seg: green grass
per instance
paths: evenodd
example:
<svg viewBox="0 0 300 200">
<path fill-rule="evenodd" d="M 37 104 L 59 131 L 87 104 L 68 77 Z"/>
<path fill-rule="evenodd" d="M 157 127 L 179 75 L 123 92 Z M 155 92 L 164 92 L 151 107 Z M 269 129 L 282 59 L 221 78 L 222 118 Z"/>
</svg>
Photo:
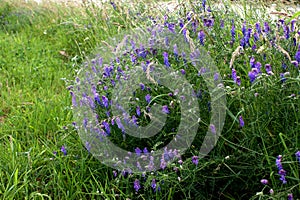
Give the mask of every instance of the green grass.
<svg viewBox="0 0 300 200">
<path fill-rule="evenodd" d="M 281 60 L 287 62 L 281 51 L 269 47 L 264 50 L 267 60 L 260 54 L 247 49 L 235 59 L 234 66 L 242 80 L 242 86 L 238 87 L 230 78 L 229 62 L 239 42 L 238 40 L 232 47 L 226 42 L 230 40 L 231 19 L 236 19 L 237 39 L 243 21 L 232 12 L 215 14 L 215 25 L 212 31 L 202 26 L 210 35 L 206 40 L 205 46 L 210 52 L 219 67 L 226 86 L 227 100 L 227 109 L 226 121 L 221 138 L 213 151 L 195 167 L 188 156 L 182 168 L 175 164 L 162 171 L 146 174 L 147 181 L 143 182 L 144 178 L 139 175 L 130 174 L 124 177 L 120 171 L 115 178 L 112 169 L 102 164 L 86 150 L 72 124 L 73 118 L 71 97 L 67 88 L 72 85 L 81 64 L 99 45 L 106 45 L 103 41 L 123 31 L 151 24 L 148 15 L 164 17 L 163 11 L 151 8 L 149 2 L 134 2 L 135 7 L 130 7 L 131 14 L 125 5 L 117 4 L 117 10 L 112 9 L 111 5 L 105 3 L 99 8 L 94 6 L 68 7 L 59 6 L 54 4 L 39 6 L 18 1 L 0 0 L 0 160 L 0 199 L 173 199 L 177 197 L 185 199 L 269 199 L 286 199 L 287 193 L 293 193 L 295 198 L 300 198 L 300 193 L 299 164 L 296 160 L 294 154 L 299 148 L 299 89 L 300 85 L 299 72 L 289 64 L 290 74 L 286 84 L 282 85 L 278 76 L 281 71 Z M 252 85 L 248 79 L 249 59 L 252 54 L 261 64 L 271 63 L 276 77 L 264 77 Z M 282 185 L 278 178 L 274 157 L 280 154 L 284 155 L 283 164 L 288 173 L 288 185 Z M 177 22 L 179 15 L 182 19 L 190 9 L 199 9 L 194 4 L 182 3 L 174 13 L 169 13 L 169 20 Z M 244 13 L 248 23 L 252 24 L 267 19 L 267 15 L 258 16 L 251 10 Z M 292 46 L 290 39 L 279 44 L 289 52 L 292 58 L 298 49 Z M 143 187 L 137 194 L 133 188 L 133 182 L 136 178 L 142 182 Z M 161 188 L 161 192 L 152 192 L 151 181 L 154 177 Z M 239 128 L 238 118 L 242 114 L 246 124 L 243 129 Z M 259 181 L 263 178 L 268 178 L 270 186 L 263 186 Z M 225 30 L 219 28 L 220 19 L 225 19 Z M 270 188 L 274 189 L 275 197 L 267 195 Z M 190 150 L 190 154 L 196 152 L 197 142 Z M 66 157 L 60 150 L 63 145 L 67 150 Z M 259 46 L 267 46 L 265 41 L 260 41 Z M 179 167 L 179 173 L 174 172 L 173 167 Z M 261 190 L 264 194 L 260 196 L 254 195 Z M 288 97 L 293 93 L 297 94 L 295 98 Z M 197 41 L 196 34 L 190 36 Z M 254 98 L 254 93 L 259 93 L 258 97 Z M 225 2 L 230 7 L 231 3 Z"/>
<path fill-rule="evenodd" d="M 2 1 L 0 11 L 1 18 L 0 35 L 1 39 L 0 43 L 1 49 L 0 58 L 1 102 L 0 108 L 1 124 L 0 128 L 1 136 L 1 184 L 0 195 L 2 199 L 45 198 L 49 196 L 56 199 L 84 198 L 86 193 L 93 193 L 97 195 L 96 190 L 101 190 L 101 184 L 94 181 L 92 175 L 99 173 L 104 177 L 108 169 L 92 159 L 82 147 L 79 138 L 70 125 L 72 121 L 72 112 L 70 108 L 70 99 L 69 92 L 66 88 L 73 79 L 79 64 L 84 58 L 84 52 L 91 52 L 94 47 L 103 40 L 117 33 L 119 28 L 125 19 L 120 16 L 115 20 L 112 16 L 109 22 L 102 18 L 105 12 L 112 12 L 111 10 L 91 8 L 60 8 L 53 5 L 48 8 L 39 7 L 32 5 Z M 66 145 L 71 157 L 61 157 L 60 152 L 55 160 L 51 160 L 54 150 L 59 152 L 62 145 Z M 87 168 L 91 163 L 95 163 L 94 169 Z M 99 172 L 93 173 L 96 168 Z"/>
</svg>

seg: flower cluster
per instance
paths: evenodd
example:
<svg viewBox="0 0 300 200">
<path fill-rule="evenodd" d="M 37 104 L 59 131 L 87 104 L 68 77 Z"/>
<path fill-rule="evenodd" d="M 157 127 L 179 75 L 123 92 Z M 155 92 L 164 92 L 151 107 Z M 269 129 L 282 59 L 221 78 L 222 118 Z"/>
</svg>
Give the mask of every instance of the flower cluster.
<svg viewBox="0 0 300 200">
<path fill-rule="evenodd" d="M 156 93 L 157 88 L 141 81 L 138 85 L 138 89 L 133 92 L 128 102 L 130 109 L 125 110 L 123 105 L 117 105 L 118 110 L 122 111 L 120 115 L 112 116 L 111 109 L 113 104 L 110 91 L 114 89 L 117 84 L 123 84 L 131 78 L 127 72 L 140 66 L 151 81 L 151 74 L 155 69 L 153 63 L 160 62 L 166 70 L 176 69 L 180 77 L 196 77 L 193 85 L 200 85 L 197 78 L 208 70 L 204 67 L 196 72 L 192 70 L 192 66 L 197 66 L 200 53 L 197 47 L 207 47 L 214 51 L 214 47 L 210 43 L 218 39 L 220 34 L 214 32 L 217 23 L 221 23 L 219 29 L 226 31 L 229 36 L 224 44 L 230 44 L 232 48 L 238 46 L 239 51 L 234 55 L 233 62 L 240 55 L 246 54 L 246 60 L 244 56 L 230 68 L 231 72 L 225 70 L 229 77 L 238 89 L 242 89 L 244 84 L 254 86 L 256 81 L 263 77 L 278 78 L 283 84 L 287 82 L 291 67 L 298 69 L 300 61 L 300 45 L 296 39 L 300 36 L 300 32 L 296 32 L 297 26 L 295 19 L 289 23 L 283 20 L 279 20 L 276 30 L 269 22 L 258 22 L 251 24 L 245 20 L 240 28 L 237 20 L 218 19 L 212 16 L 210 9 L 203 0 L 200 17 L 193 12 L 189 12 L 177 21 L 171 21 L 164 15 L 163 24 L 159 24 L 153 19 L 152 27 L 147 27 L 146 32 L 152 35 L 145 44 L 140 44 L 132 38 L 124 39 L 125 51 L 111 59 L 110 63 L 104 63 L 102 58 L 98 58 L 92 61 L 91 69 L 85 76 L 76 79 L 77 83 L 84 82 L 92 86 L 86 90 L 92 91 L 90 95 L 86 92 L 80 90 L 80 95 L 76 96 L 74 91 L 70 92 L 72 99 L 73 107 L 87 106 L 96 112 L 95 118 L 97 126 L 92 125 L 88 117 L 81 118 L 85 132 L 93 132 L 98 141 L 105 136 L 130 148 L 134 151 L 123 160 L 114 159 L 119 163 L 125 163 L 135 154 L 139 160 L 134 164 L 140 172 L 158 170 L 165 172 L 171 169 L 177 173 L 182 166 L 183 162 L 176 149 L 165 149 L 162 155 L 153 156 L 151 147 L 135 143 L 136 140 L 131 140 L 131 144 L 127 142 L 126 128 L 130 125 L 137 127 L 141 125 L 146 125 L 151 116 L 151 106 L 157 103 L 160 95 Z M 181 49 L 179 44 L 172 44 L 169 37 L 165 37 L 161 42 L 156 40 L 161 30 L 168 30 L 170 34 L 180 33 L 186 43 L 196 50 L 189 54 Z M 171 103 L 164 101 L 160 109 L 161 113 L 169 117 L 176 112 L 174 104 L 177 98 L 186 100 L 185 96 L 179 96 L 177 91 L 171 92 L 167 91 L 161 96 L 166 96 Z M 283 168 L 281 154 L 276 158 L 276 165 L 283 185 L 287 183 L 286 176 L 287 172 Z M 282 59 L 278 70 L 278 64 L 269 58 L 271 57 L 266 50 L 268 48 L 277 53 L 282 53 Z M 148 183 L 154 192 L 160 191 L 158 178 L 151 178 Z M 133 189 L 137 192 L 146 187 L 142 180 L 135 179 L 133 183 Z M 194 95 L 200 100 L 207 94 L 201 87 L 194 87 Z M 287 42 L 293 51 L 292 55 L 287 55 L 285 50 L 281 47 L 282 41 Z M 198 156 L 192 156 L 188 163 L 198 167 L 201 163 Z M 172 52 L 155 48 L 156 43 L 162 43 L 166 46 L 171 46 Z M 242 114 L 237 119 L 240 129 L 246 130 L 245 124 Z M 168 162 L 175 158 L 179 160 L 177 166 L 169 167 Z M 217 126 L 210 124 L 208 128 L 215 134 Z M 213 75 L 215 82 L 221 78 L 222 74 L 217 73 Z M 269 185 L 269 180 L 261 179 L 262 185 Z M 92 149 L 92 144 L 86 141 L 86 146 L 88 150 Z M 130 169 L 121 172 L 125 175 L 131 174 Z M 300 151 L 295 154 L 300 163 Z M 154 168 L 157 160 L 159 169 Z M 250 122 L 247 114 L 247 126 Z M 207 106 L 210 112 L 210 101 Z M 226 64 L 228 59 L 223 59 Z M 156 140 L 155 145 L 160 145 Z M 93 78 L 98 82 L 92 82 Z M 168 130 L 167 135 L 172 131 Z M 115 4 L 111 3 L 115 9 Z M 274 192 L 271 188 L 270 193 Z"/>
<path fill-rule="evenodd" d="M 282 163 L 282 155 L 278 155 L 276 159 L 276 164 L 278 171 L 279 176 L 280 174 L 280 180 L 281 180 L 283 184 L 286 184 L 287 183 L 286 179 L 285 175 L 286 177 L 286 172 L 283 168 Z"/>
</svg>

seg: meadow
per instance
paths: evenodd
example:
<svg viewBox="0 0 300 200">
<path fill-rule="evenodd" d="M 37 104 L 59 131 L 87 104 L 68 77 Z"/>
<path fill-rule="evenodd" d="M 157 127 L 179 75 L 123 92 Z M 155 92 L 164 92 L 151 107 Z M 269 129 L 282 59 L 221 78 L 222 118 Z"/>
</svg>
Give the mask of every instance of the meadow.
<svg viewBox="0 0 300 200">
<path fill-rule="evenodd" d="M 224 0 L 221 4 L 213 1 L 177 1 L 170 12 L 166 8 L 167 2 L 134 1 L 130 3 L 114 2 L 63 6 L 54 3 L 38 4 L 33 2 L 0 0 L 0 190 L 0 199 L 172 199 L 300 199 L 300 16 L 300 12 L 286 10 L 279 2 L 277 6 L 283 10 L 271 16 L 263 2 L 241 1 L 237 4 Z M 96 134 L 109 138 L 113 143 L 137 156 L 146 155 L 144 161 L 152 163 L 150 152 L 162 148 L 175 138 L 182 118 L 190 115 L 179 105 L 181 96 L 177 98 L 174 91 L 155 83 L 141 83 L 132 96 L 137 101 L 128 104 L 129 118 L 110 115 L 112 94 L 118 81 L 126 84 L 128 71 L 137 71 L 141 65 L 148 76 L 151 72 L 151 63 L 160 63 L 165 69 L 177 71 L 178 77 L 183 77 L 192 84 L 193 96 L 201 112 L 196 131 L 197 135 L 184 155 L 178 156 L 176 149 L 165 151 L 158 159 L 159 169 L 146 171 L 144 166 L 139 166 L 140 174 L 127 169 L 118 170 L 104 164 L 92 154 L 97 148 L 92 144 Z M 213 83 L 220 82 L 225 94 L 224 121 L 222 125 L 211 124 L 214 106 L 209 84 L 205 80 L 205 66 L 197 71 L 201 49 L 206 51 L 219 71 L 213 75 Z M 146 139 L 135 138 L 124 133 L 125 123 L 144 126 L 150 123 L 149 106 L 162 105 L 162 112 L 167 116 L 166 123 L 158 134 Z M 79 82 L 86 78 L 86 84 L 90 83 L 89 77 L 79 77 L 89 60 L 95 75 L 90 78 L 100 84 L 95 87 L 91 86 L 93 93 L 86 106 L 97 114 L 97 126 L 87 129 L 87 125 L 91 118 L 76 118 L 73 111 L 85 104 L 86 96 L 75 89 Z M 139 29 L 145 43 L 124 42 L 126 53 L 119 56 L 105 58 L 122 40 L 123 34 L 135 34 Z M 202 158 L 199 151 L 206 132 L 216 133 L 216 128 L 220 133 L 214 148 Z M 151 46 L 151 36 L 158 36 L 161 30 L 172 36 L 161 41 L 154 40 L 155 44 L 171 46 L 168 50 Z M 236 4 L 245 9 L 237 14 Z M 181 48 L 183 43 L 188 46 L 190 53 Z M 187 120 L 180 124 L 187 124 L 189 129 L 191 123 Z M 85 137 L 87 132 L 94 137 Z M 178 40 L 172 40 L 174 34 Z M 166 162 L 174 158 L 174 162 Z"/>
</svg>

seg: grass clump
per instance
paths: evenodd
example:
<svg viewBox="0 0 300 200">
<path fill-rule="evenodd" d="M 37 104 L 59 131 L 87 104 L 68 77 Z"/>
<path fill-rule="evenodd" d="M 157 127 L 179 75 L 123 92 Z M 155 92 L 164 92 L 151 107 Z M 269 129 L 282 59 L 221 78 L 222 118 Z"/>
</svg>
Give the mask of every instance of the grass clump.
<svg viewBox="0 0 300 200">
<path fill-rule="evenodd" d="M 43 198 L 54 199 L 171 199 L 176 197 L 184 199 L 283 199 L 300 197 L 299 166 L 299 95 L 300 77 L 299 73 L 300 53 L 300 44 L 299 19 L 297 14 L 274 21 L 267 16 L 262 7 L 262 16 L 246 10 L 241 17 L 233 11 L 234 4 L 223 2 L 224 7 L 209 1 L 195 2 L 179 2 L 174 11 L 164 12 L 151 9 L 151 3 L 145 2 L 140 3 L 134 2 L 131 7 L 116 3 L 96 5 L 83 4 L 79 7 L 63 7 L 10 2 L 1 0 L 0 9 L 0 86 L 1 90 L 0 121 L 1 154 L 0 159 L 0 194 L 3 199 Z M 167 126 L 154 138 L 143 140 L 127 136 L 124 140 L 121 124 L 111 124 L 115 116 L 108 116 L 110 95 L 114 88 L 112 80 L 116 81 L 131 69 L 154 62 L 173 69 L 192 83 L 196 98 L 201 110 L 201 119 L 195 140 L 187 152 L 174 163 L 165 165 L 166 157 L 160 160 L 160 170 L 153 172 L 134 174 L 127 169 L 116 171 L 102 164 L 89 153 L 89 144 L 80 141 L 72 113 L 72 97 L 69 93 L 70 86 L 80 70 L 84 69 L 84 63 L 90 55 L 94 55 L 96 47 L 115 47 L 108 42 L 115 36 L 139 28 L 146 32 L 155 27 L 159 27 L 172 33 L 176 33 L 196 49 L 204 48 L 215 62 L 220 74 L 214 78 L 222 78 L 226 95 L 226 118 L 221 136 L 216 146 L 206 157 L 199 159 L 197 154 L 202 143 L 205 131 L 212 128 L 209 123 L 211 117 L 210 106 L 211 98 L 207 86 L 191 61 L 187 63 L 185 58 L 190 56 L 176 53 L 175 49 L 166 51 L 130 43 L 126 44 L 130 52 L 122 57 L 104 61 L 114 66 L 111 79 L 103 79 L 102 85 L 96 89 L 100 97 L 98 111 L 101 133 L 108 134 L 117 145 L 133 153 L 146 153 L 160 148 L 173 138 L 182 112 L 170 90 L 153 83 L 141 85 L 134 96 L 139 99 L 140 112 L 147 113 L 147 106 L 154 103 L 164 105 L 164 111 L 168 117 Z M 130 117 L 135 116 L 140 124 L 146 125 L 150 119 L 139 115 L 135 103 L 131 102 Z M 96 65 L 100 77 L 110 69 L 105 65 Z M 176 157 L 177 153 L 173 151 L 165 151 L 163 156 Z M 144 98 L 149 94 L 153 101 Z M 256 7 L 245 2 L 244 6 Z"/>
</svg>

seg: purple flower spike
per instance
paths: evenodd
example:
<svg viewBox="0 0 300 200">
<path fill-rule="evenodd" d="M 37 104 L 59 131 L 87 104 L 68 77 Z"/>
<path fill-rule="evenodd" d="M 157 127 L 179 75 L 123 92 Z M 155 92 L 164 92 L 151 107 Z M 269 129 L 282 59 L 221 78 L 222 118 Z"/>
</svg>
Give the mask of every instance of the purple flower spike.
<svg viewBox="0 0 300 200">
<path fill-rule="evenodd" d="M 215 125 L 211 124 L 210 125 L 210 129 L 213 134 L 216 134 L 216 130 Z"/>
<path fill-rule="evenodd" d="M 272 72 L 272 69 L 270 64 L 266 64 L 265 67 L 266 71 L 268 74 Z"/>
<path fill-rule="evenodd" d="M 241 116 L 239 116 L 239 124 L 241 128 L 244 127 L 245 124 L 244 123 L 243 117 Z"/>
<path fill-rule="evenodd" d="M 88 151 L 89 153 L 91 149 L 91 144 L 87 141 L 85 142 L 85 146 Z"/>
<path fill-rule="evenodd" d="M 193 156 L 192 159 L 192 163 L 196 165 L 197 166 L 199 162 L 198 157 L 199 156 Z"/>
<path fill-rule="evenodd" d="M 162 157 L 160 161 L 161 161 L 160 164 L 160 168 L 164 170 L 166 168 L 167 164 L 165 160 L 164 161 L 164 157 Z"/>
<path fill-rule="evenodd" d="M 184 69 L 182 69 L 180 70 L 182 75 L 185 75 L 186 73 Z"/>
<path fill-rule="evenodd" d="M 214 81 L 220 80 L 219 79 L 219 73 L 216 72 L 214 75 Z"/>
<path fill-rule="evenodd" d="M 156 185 L 157 187 L 156 183 L 156 180 L 154 179 L 152 179 L 151 186 L 152 187 L 155 192 L 156 190 Z"/>
<path fill-rule="evenodd" d="M 204 22 L 204 26 L 208 27 L 212 27 L 214 24 L 214 19 L 208 19 L 204 18 L 203 21 Z"/>
<path fill-rule="evenodd" d="M 244 49 L 246 46 L 246 42 L 244 37 L 242 39 L 241 37 L 240 43 L 240 47 L 241 45 Z"/>
<path fill-rule="evenodd" d="M 61 147 L 61 152 L 66 156 L 67 155 L 67 151 L 64 145 Z"/>
<path fill-rule="evenodd" d="M 110 135 L 110 133 L 111 133 L 109 124 L 107 122 L 103 121 L 102 124 L 104 127 L 107 134 Z"/>
<path fill-rule="evenodd" d="M 170 112 L 167 105 L 163 105 L 165 106 L 162 106 L 162 112 L 167 114 L 171 113 Z"/>
<path fill-rule="evenodd" d="M 136 108 L 136 113 L 139 117 L 141 113 L 140 108 L 138 105 Z"/>
<path fill-rule="evenodd" d="M 118 174 L 117 173 L 117 171 L 113 170 L 113 175 L 115 178 Z"/>
<path fill-rule="evenodd" d="M 237 85 L 240 86 L 241 84 L 241 80 L 240 76 L 237 76 L 236 81 Z"/>
<path fill-rule="evenodd" d="M 285 76 L 285 73 L 280 73 L 281 82 L 283 83 L 284 82 L 287 80 Z"/>
<path fill-rule="evenodd" d="M 261 73 L 261 66 L 262 66 L 260 62 L 256 62 L 255 65 L 255 67 L 258 71 L 258 73 Z"/>
<path fill-rule="evenodd" d="M 251 36 L 252 30 L 252 28 L 248 28 L 245 38 L 247 44 L 250 46 L 250 45 L 249 41 Z"/>
<path fill-rule="evenodd" d="M 262 33 L 261 30 L 260 23 L 258 21 L 255 25 L 256 30 L 259 35 Z"/>
<path fill-rule="evenodd" d="M 163 52 L 164 62 L 164 64 L 168 67 L 170 67 L 170 64 L 168 60 L 168 53 L 167 52 Z"/>
<path fill-rule="evenodd" d="M 293 199 L 293 194 L 291 193 L 289 194 L 288 195 L 288 200 L 293 200 L 294 198 Z"/>
<path fill-rule="evenodd" d="M 276 165 L 279 171 L 280 170 L 282 169 L 282 164 L 281 163 L 282 159 L 282 155 L 278 155 L 276 159 Z"/>
<path fill-rule="evenodd" d="M 297 44 L 296 38 L 294 37 L 292 38 L 293 42 L 293 45 L 296 46 Z"/>
<path fill-rule="evenodd" d="M 248 73 L 248 77 L 249 77 L 251 83 L 253 83 L 255 80 L 257 76 L 258 72 L 256 68 L 252 68 L 252 70 Z"/>
<path fill-rule="evenodd" d="M 279 170 L 278 174 L 280 175 L 280 179 L 278 180 L 281 180 L 283 184 L 286 184 L 287 183 L 286 178 L 286 171 L 284 169 L 280 169 L 282 170 Z"/>
<path fill-rule="evenodd" d="M 221 20 L 220 22 L 220 26 L 223 30 L 224 26 L 224 20 Z"/>
<path fill-rule="evenodd" d="M 287 67 L 286 63 L 282 62 L 282 67 L 285 71 L 287 68 Z"/>
<path fill-rule="evenodd" d="M 260 181 L 263 185 L 267 185 L 268 184 L 268 180 L 266 179 L 261 179 L 261 181 Z"/>
<path fill-rule="evenodd" d="M 136 116 L 134 114 L 131 119 L 132 123 L 137 126 L 138 126 L 138 120 Z"/>
<path fill-rule="evenodd" d="M 295 24 L 296 20 L 294 18 L 291 22 L 291 32 L 294 32 L 295 30 Z"/>
<path fill-rule="evenodd" d="M 136 62 L 137 58 L 134 54 L 132 54 L 130 55 L 132 63 L 134 64 Z"/>
<path fill-rule="evenodd" d="M 140 185 L 140 181 L 137 179 L 135 179 L 134 184 L 134 188 L 136 191 L 137 193 L 138 191 L 141 187 Z"/>
<path fill-rule="evenodd" d="M 237 76 L 236 71 L 233 67 L 232 72 L 232 78 L 235 83 L 236 83 Z"/>
<path fill-rule="evenodd" d="M 145 89 L 145 85 L 142 83 L 140 83 L 140 87 L 142 91 L 143 90 Z"/>
<path fill-rule="evenodd" d="M 253 34 L 254 42 L 257 42 L 259 39 L 259 34 L 256 32 Z"/>
<path fill-rule="evenodd" d="M 268 33 L 269 35 L 270 29 L 268 22 L 264 22 L 264 31 L 267 35 Z"/>
<path fill-rule="evenodd" d="M 116 4 L 112 1 L 110 1 L 110 3 L 113 7 L 114 11 L 115 10 L 117 9 Z"/>
<path fill-rule="evenodd" d="M 118 117 L 116 117 L 115 121 L 119 129 L 121 129 L 124 134 L 125 130 L 125 129 L 122 123 L 121 122 L 120 118 Z"/>
<path fill-rule="evenodd" d="M 175 34 L 175 24 L 173 23 L 168 23 L 167 26 L 168 24 L 168 29 L 173 33 Z"/>
<path fill-rule="evenodd" d="M 138 155 L 136 156 L 140 156 L 142 152 L 142 151 L 138 146 L 135 150 L 135 153 Z"/>
<path fill-rule="evenodd" d="M 182 33 L 186 42 L 188 42 L 188 39 L 186 35 L 187 31 L 187 29 L 185 27 L 182 31 Z"/>
<path fill-rule="evenodd" d="M 76 98 L 75 94 L 71 91 L 70 93 L 72 97 L 72 104 L 75 108 L 77 105 Z"/>
<path fill-rule="evenodd" d="M 148 149 L 147 148 L 146 146 L 143 150 L 144 155 L 145 154 L 149 153 Z"/>
<path fill-rule="evenodd" d="M 109 104 L 109 101 L 107 97 L 103 95 L 102 98 L 102 102 L 105 108 L 108 108 Z"/>
<path fill-rule="evenodd" d="M 282 163 L 282 157 L 280 154 L 276 159 L 276 165 L 278 169 L 278 173 L 280 176 L 279 180 L 281 180 L 283 184 L 286 184 L 287 182 L 285 177 L 286 175 L 286 171 L 284 170 L 281 161 Z"/>
<path fill-rule="evenodd" d="M 165 42 L 166 46 L 169 46 L 169 38 L 167 37 L 165 37 Z"/>
<path fill-rule="evenodd" d="M 245 37 L 246 34 L 246 22 L 244 22 L 242 28 L 242 32 Z"/>
<path fill-rule="evenodd" d="M 202 0 L 202 5 L 205 12 L 206 9 L 206 0 Z"/>
<path fill-rule="evenodd" d="M 178 53 L 178 49 L 176 43 L 173 48 L 174 48 L 174 55 L 176 58 L 177 59 L 179 54 Z"/>
<path fill-rule="evenodd" d="M 151 99 L 150 93 L 149 95 L 148 93 L 145 97 L 146 102 L 149 104 Z"/>
<path fill-rule="evenodd" d="M 255 58 L 252 56 L 250 59 L 250 67 L 253 68 L 255 67 Z"/>
<path fill-rule="evenodd" d="M 182 19 L 181 20 L 180 18 L 179 23 L 180 28 L 183 28 L 184 27 L 184 23 Z"/>
<path fill-rule="evenodd" d="M 202 29 L 198 34 L 198 38 L 199 40 L 201 45 L 204 46 L 205 33 Z"/>
</svg>

